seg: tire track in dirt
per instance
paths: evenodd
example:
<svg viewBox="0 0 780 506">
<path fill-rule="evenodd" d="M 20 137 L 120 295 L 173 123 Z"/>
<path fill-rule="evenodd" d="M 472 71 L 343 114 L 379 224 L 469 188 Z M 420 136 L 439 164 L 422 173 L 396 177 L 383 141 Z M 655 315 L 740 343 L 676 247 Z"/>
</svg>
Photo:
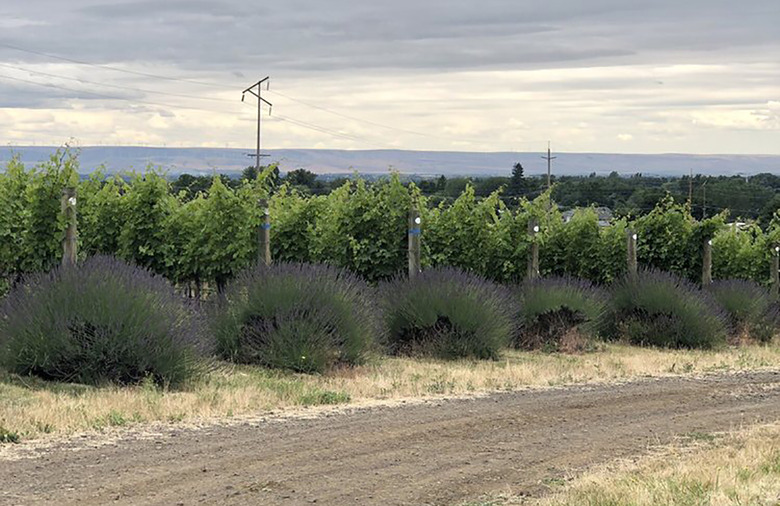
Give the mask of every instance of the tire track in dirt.
<svg viewBox="0 0 780 506">
<path fill-rule="evenodd" d="M 376 407 L 306 419 L 271 420 L 196 429 L 172 428 L 151 439 L 130 431 L 105 447 L 85 448 L 66 440 L 23 459 L 0 461 L 0 504 L 119 505 L 262 504 L 390 505 L 453 504 L 488 492 L 510 490 L 516 494 L 542 494 L 546 489 L 542 481 L 614 459 L 644 453 L 653 445 L 668 443 L 681 433 L 721 431 L 780 419 L 780 372 L 764 372 L 689 378 L 667 378 L 612 385 L 596 385 L 495 394 L 486 397 L 429 402 L 400 407 Z"/>
</svg>

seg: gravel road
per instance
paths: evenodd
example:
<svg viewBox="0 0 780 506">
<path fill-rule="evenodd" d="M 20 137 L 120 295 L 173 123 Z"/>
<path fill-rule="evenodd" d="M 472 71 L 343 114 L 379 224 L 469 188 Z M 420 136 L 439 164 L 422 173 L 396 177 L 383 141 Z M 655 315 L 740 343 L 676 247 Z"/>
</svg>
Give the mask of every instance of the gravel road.
<svg viewBox="0 0 780 506">
<path fill-rule="evenodd" d="M 21 445 L 12 452 L 0 453 L 0 504 L 116 505 L 237 505 L 241 504 L 298 505 L 451 505 L 495 490 L 538 495 L 546 491 L 544 483 L 598 463 L 642 454 L 685 433 L 722 431 L 780 419 L 780 372 L 764 372 L 645 380 L 616 385 L 599 385 L 503 393 L 468 399 L 438 400 L 393 407 L 350 408 L 309 418 L 272 418 L 197 428 L 171 426 L 152 434 L 133 428 L 115 437 L 72 438 L 42 447 Z"/>
</svg>

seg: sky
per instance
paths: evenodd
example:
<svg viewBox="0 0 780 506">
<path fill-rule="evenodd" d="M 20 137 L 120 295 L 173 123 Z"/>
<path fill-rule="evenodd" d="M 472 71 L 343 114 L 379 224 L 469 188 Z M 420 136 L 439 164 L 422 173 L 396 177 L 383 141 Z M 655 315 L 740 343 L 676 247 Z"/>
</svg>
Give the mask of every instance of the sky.
<svg viewBox="0 0 780 506">
<path fill-rule="evenodd" d="M 251 94 L 241 103 L 241 91 L 265 76 L 270 76 L 270 89 L 261 93 L 274 106 L 263 110 L 263 146 L 267 148 L 398 149 L 472 151 L 542 151 L 551 140 L 554 152 L 780 154 L 780 3 L 776 0 L 396 0 L 389 2 L 342 0 L 238 1 L 124 0 L 11 0 L 0 3 L 0 141 L 4 145 L 125 145 L 254 148 L 257 106 Z"/>
</svg>

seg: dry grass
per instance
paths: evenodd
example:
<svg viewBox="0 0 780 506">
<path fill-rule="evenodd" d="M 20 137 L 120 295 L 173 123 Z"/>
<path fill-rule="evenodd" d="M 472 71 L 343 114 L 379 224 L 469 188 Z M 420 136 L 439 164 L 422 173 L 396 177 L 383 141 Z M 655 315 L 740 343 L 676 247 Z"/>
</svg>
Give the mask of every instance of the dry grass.
<svg viewBox="0 0 780 506">
<path fill-rule="evenodd" d="M 361 367 L 336 371 L 324 376 L 310 376 L 272 371 L 245 366 L 239 367 L 224 365 L 196 383 L 180 391 L 162 391 L 150 384 L 137 387 L 92 387 L 51 383 L 0 373 L 0 437 L 30 439 L 49 433 L 63 434 L 150 421 L 175 421 L 256 414 L 287 407 L 384 399 L 415 398 L 434 395 L 452 395 L 591 382 L 620 381 L 638 377 L 743 370 L 780 367 L 780 345 L 752 346 L 714 351 L 666 351 L 607 344 L 597 351 L 578 355 L 568 355 L 510 351 L 503 360 L 494 362 L 417 360 L 397 358 L 385 358 Z"/>
<path fill-rule="evenodd" d="M 642 506 L 676 505 L 727 506 L 767 506 L 780 504 L 780 424 L 771 424 L 723 435 L 689 434 L 676 444 L 633 462 L 618 462 L 603 466 L 569 483 L 558 483 L 549 485 L 560 490 L 542 499 L 500 496 L 470 503 L 469 506 L 531 505 L 540 506 L 617 506 L 621 505 Z"/>
</svg>

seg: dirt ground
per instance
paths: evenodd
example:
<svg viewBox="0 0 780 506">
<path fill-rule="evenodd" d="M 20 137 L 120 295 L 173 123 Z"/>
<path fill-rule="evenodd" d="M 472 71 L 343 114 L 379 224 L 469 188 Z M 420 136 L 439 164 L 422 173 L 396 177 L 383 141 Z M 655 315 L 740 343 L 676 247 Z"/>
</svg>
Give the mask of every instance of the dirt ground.
<svg viewBox="0 0 780 506">
<path fill-rule="evenodd" d="M 225 504 L 430 505 L 457 504 L 489 492 L 541 495 L 549 489 L 544 485 L 601 462 L 642 454 L 679 436 L 728 430 L 780 419 L 780 372 L 761 372 L 700 377 L 644 380 L 618 385 L 600 385 L 505 393 L 470 399 L 438 400 L 393 407 L 350 408 L 313 417 L 278 417 L 197 428 L 167 427 L 153 434 L 139 430 L 126 430 L 116 437 L 100 436 L 72 438 L 49 445 L 22 444 L 0 454 L 0 504 L 159 505 Z"/>
</svg>

